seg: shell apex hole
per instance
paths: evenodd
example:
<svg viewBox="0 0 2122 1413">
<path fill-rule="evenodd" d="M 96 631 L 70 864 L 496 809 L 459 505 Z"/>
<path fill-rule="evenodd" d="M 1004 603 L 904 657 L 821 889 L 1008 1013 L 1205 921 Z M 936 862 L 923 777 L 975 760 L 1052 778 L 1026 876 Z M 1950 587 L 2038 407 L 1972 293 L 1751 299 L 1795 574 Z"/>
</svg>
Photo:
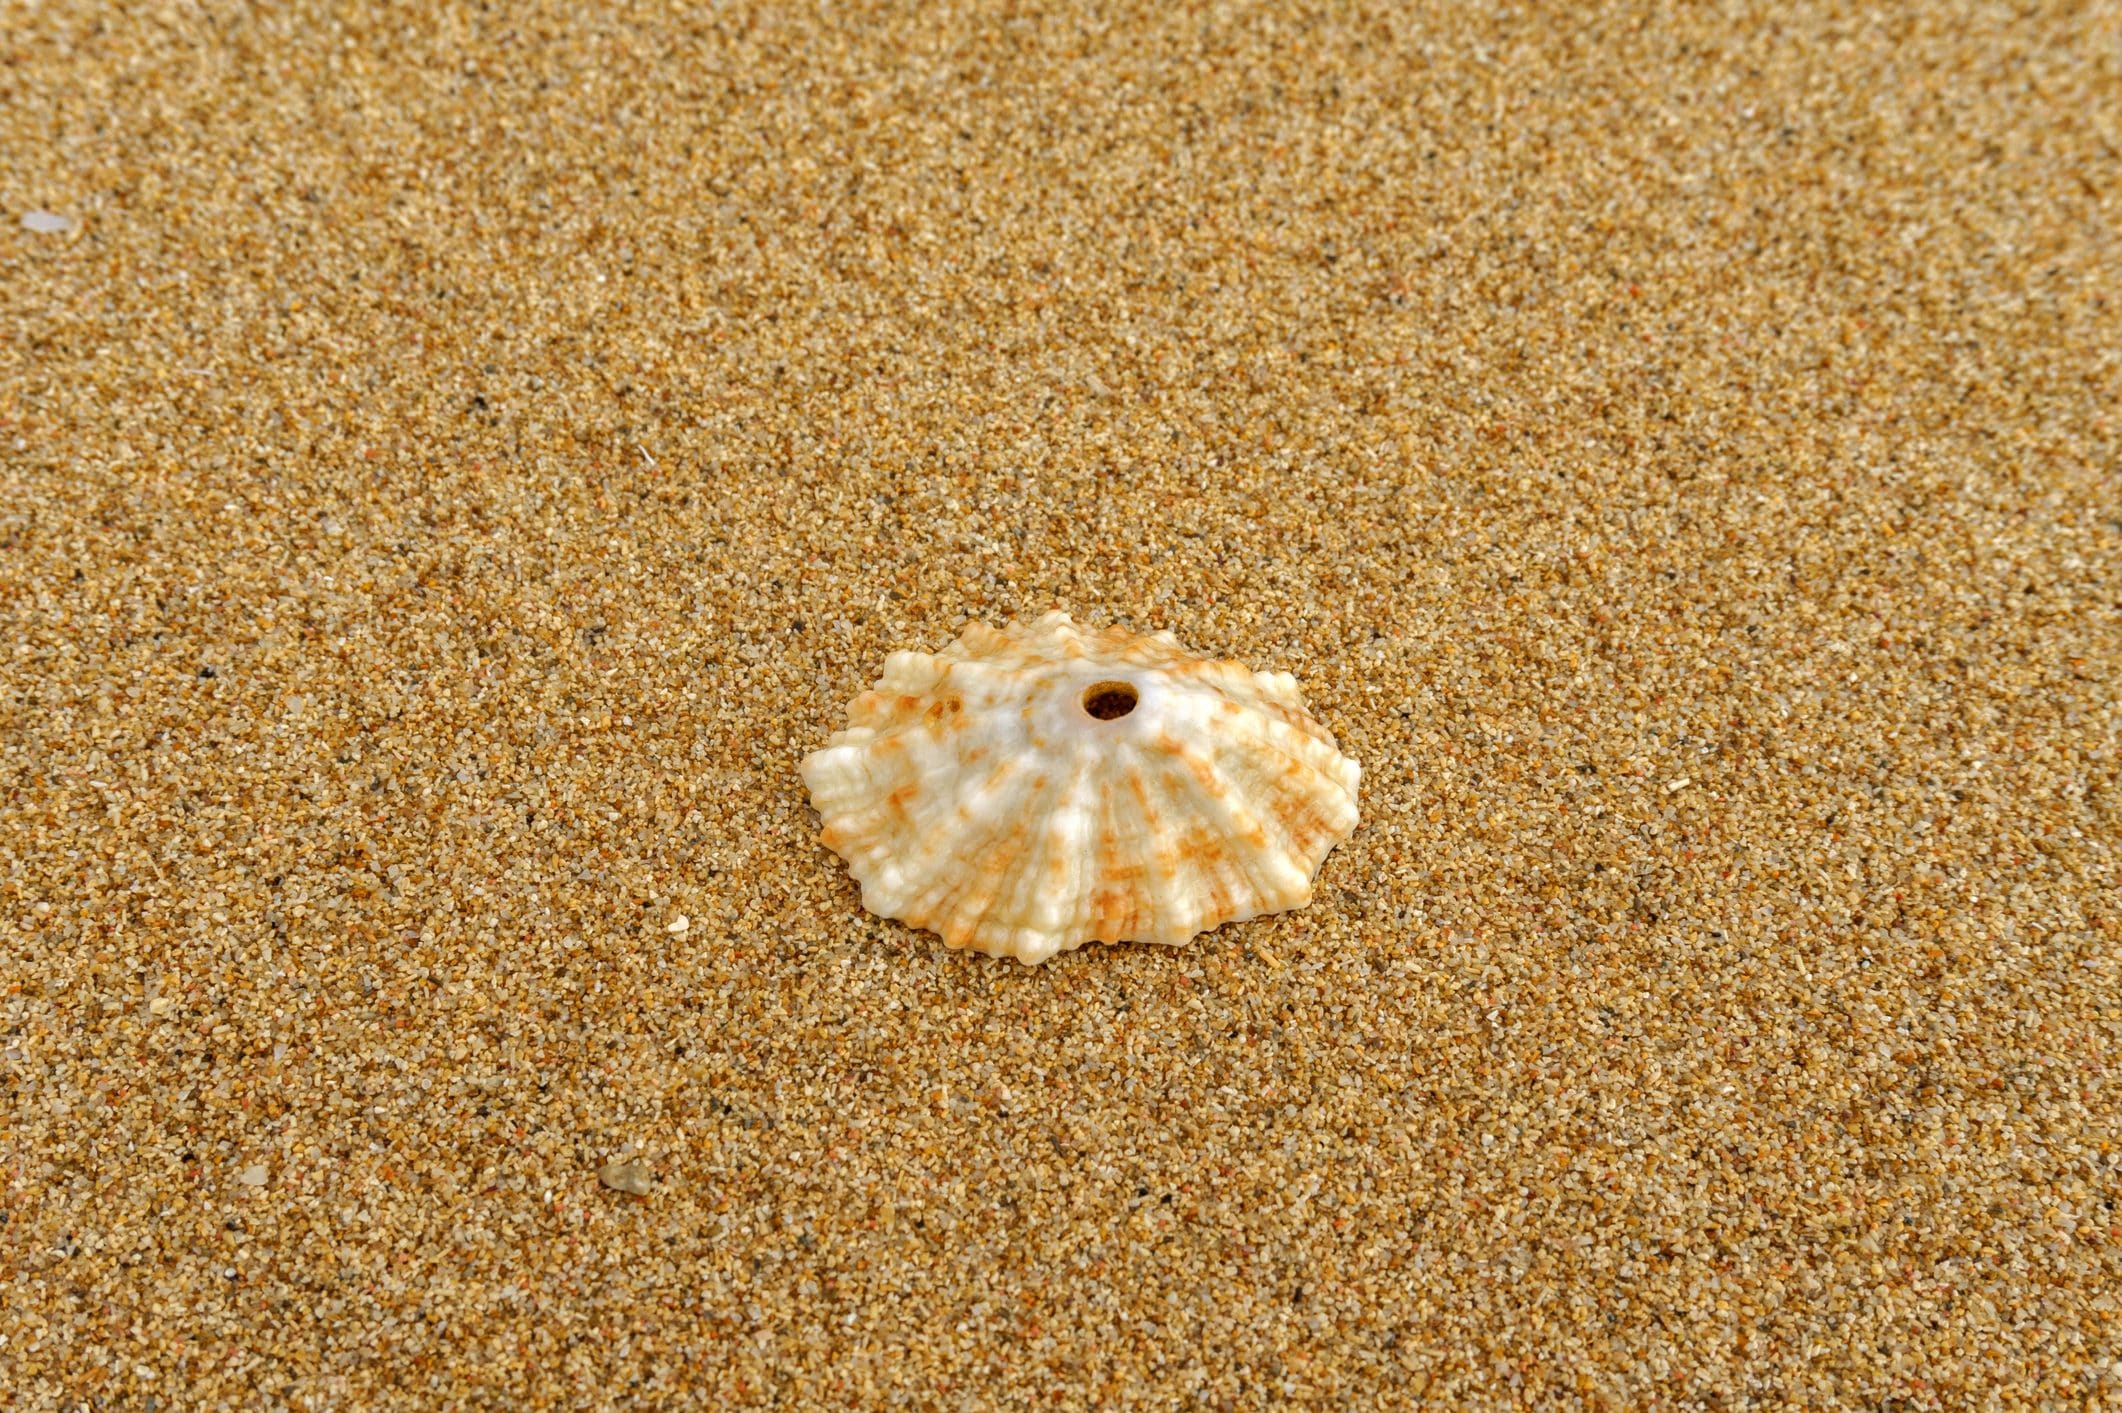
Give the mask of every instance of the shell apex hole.
<svg viewBox="0 0 2122 1413">
<path fill-rule="evenodd" d="M 1133 711 L 1139 701 L 1139 693 L 1132 684 L 1121 681 L 1099 681 L 1086 688 L 1081 699 L 1082 708 L 1089 716 L 1101 721 L 1110 721 L 1124 717 Z"/>
</svg>

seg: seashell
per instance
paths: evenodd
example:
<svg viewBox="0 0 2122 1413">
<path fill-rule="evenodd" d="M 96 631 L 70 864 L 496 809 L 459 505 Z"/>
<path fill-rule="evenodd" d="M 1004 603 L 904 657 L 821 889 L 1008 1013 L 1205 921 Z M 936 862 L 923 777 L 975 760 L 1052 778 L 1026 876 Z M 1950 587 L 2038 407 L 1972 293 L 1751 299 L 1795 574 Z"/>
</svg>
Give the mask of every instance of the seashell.
<svg viewBox="0 0 2122 1413">
<path fill-rule="evenodd" d="M 1305 708 L 1295 678 L 1190 654 L 1169 634 L 1078 628 L 1064 612 L 996 630 L 976 621 L 940 653 L 893 652 L 877 685 L 850 704 L 847 727 L 802 761 L 800 771 L 823 823 L 822 842 L 846 860 L 868 911 L 936 932 L 950 945 L 1035 964 L 1091 941 L 1140 941 L 1176 945 L 1227 922 L 1306 905 L 1322 858 L 1356 826 L 1359 768 Z"/>
</svg>

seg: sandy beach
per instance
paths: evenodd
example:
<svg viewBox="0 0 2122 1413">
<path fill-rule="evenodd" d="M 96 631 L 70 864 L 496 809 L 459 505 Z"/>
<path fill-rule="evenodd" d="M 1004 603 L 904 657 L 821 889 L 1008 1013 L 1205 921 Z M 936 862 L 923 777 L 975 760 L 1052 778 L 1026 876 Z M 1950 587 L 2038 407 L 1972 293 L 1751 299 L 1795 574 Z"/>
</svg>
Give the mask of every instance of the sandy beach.
<svg viewBox="0 0 2122 1413">
<path fill-rule="evenodd" d="M 1494 9 L 1427 5 L 462 6 L 0 3 L 0 1406 L 23 1408 L 2122 1407 L 2122 880 L 2117 867 L 2122 585 L 2122 24 L 2113 5 Z M 1295 676 L 1362 776 L 1362 823 L 1321 867 L 1312 906 L 1161 947 L 1093 946 L 1026 969 L 866 914 L 795 773 L 894 651 L 1056 608 Z"/>
</svg>

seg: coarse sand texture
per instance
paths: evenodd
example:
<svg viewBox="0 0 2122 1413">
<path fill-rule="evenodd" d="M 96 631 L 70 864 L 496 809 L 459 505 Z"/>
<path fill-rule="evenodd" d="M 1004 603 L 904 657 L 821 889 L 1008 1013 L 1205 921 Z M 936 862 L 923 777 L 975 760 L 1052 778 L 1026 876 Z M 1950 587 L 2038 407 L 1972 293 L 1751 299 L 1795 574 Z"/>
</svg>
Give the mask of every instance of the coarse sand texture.
<svg viewBox="0 0 2122 1413">
<path fill-rule="evenodd" d="M 2114 6 L 1109 5 L 146 3 L 0 0 L 0 1404 L 9 1408 L 2073 1408 L 2122 1406 L 2122 929 L 2116 750 L 2122 745 L 2122 22 Z M 1302 709 L 1361 772 L 1360 820 L 1316 867 L 1309 901 L 1160 945 L 1083 946 L 1026 968 L 868 912 L 800 774 L 890 658 L 1054 611 L 1303 684 Z M 1124 735 L 1129 713 L 1086 683 L 1081 710 Z"/>
</svg>

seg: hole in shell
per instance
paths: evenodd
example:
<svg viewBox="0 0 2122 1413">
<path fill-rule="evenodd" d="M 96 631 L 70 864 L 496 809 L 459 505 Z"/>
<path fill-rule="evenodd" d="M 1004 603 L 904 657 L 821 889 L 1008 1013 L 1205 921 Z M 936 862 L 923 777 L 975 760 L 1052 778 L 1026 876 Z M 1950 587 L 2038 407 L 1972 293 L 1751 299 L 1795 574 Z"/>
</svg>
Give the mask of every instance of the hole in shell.
<svg viewBox="0 0 2122 1413">
<path fill-rule="evenodd" d="M 1085 690 L 1082 699 L 1083 710 L 1093 718 L 1103 721 L 1115 720 L 1128 715 L 1135 707 L 1139 699 L 1138 691 L 1130 684 L 1118 681 L 1103 681 L 1093 684 Z"/>
</svg>

